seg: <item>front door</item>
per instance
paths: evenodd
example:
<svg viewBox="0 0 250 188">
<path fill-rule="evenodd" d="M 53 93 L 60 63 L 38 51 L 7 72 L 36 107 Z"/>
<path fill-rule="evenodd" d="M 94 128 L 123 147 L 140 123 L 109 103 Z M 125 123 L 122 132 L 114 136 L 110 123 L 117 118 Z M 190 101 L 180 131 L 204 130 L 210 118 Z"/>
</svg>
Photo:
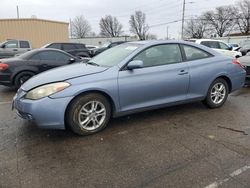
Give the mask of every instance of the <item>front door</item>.
<svg viewBox="0 0 250 188">
<path fill-rule="evenodd" d="M 189 72 L 188 67 L 186 63 L 182 61 L 182 57 L 180 49 L 178 44 L 165 44 L 151 47 L 141 52 L 132 59 L 135 60 L 142 60 L 144 65 L 143 68 L 136 69 L 130 70 L 120 70 L 118 80 L 119 88 L 119 92 L 121 111 L 126 111 L 154 106 L 182 101 L 186 99 L 188 89 L 189 79 Z"/>
</svg>

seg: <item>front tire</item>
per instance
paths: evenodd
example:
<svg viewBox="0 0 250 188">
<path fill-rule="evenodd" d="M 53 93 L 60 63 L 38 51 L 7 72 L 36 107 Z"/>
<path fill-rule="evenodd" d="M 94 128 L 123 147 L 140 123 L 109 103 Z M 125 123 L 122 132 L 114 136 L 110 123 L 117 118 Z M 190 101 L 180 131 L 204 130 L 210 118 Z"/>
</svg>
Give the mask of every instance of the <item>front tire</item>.
<svg viewBox="0 0 250 188">
<path fill-rule="evenodd" d="M 19 89 L 22 84 L 24 83 L 33 76 L 35 75 L 33 72 L 25 71 L 22 72 L 17 74 L 14 80 L 14 87 L 17 89 Z"/>
<path fill-rule="evenodd" d="M 111 114 L 111 107 L 109 102 L 106 97 L 100 94 L 96 93 L 91 93 L 89 94 L 81 95 L 72 101 L 69 106 L 66 115 L 66 123 L 73 132 L 79 135 L 89 135 L 100 131 L 104 129 L 107 125 L 109 121 Z"/>
<path fill-rule="evenodd" d="M 227 99 L 229 91 L 228 83 L 224 79 L 220 78 L 219 78 L 212 83 L 209 89 L 205 100 L 203 101 L 206 106 L 213 109 L 214 108 L 218 108 L 222 106 L 225 102 Z"/>
</svg>

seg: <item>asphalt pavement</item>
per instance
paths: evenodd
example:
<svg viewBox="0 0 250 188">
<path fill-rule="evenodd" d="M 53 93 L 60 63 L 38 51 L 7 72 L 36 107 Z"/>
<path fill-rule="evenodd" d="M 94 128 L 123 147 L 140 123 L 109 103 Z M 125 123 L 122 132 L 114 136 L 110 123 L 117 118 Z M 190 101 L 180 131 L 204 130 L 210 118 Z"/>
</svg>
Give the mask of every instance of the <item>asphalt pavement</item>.
<svg viewBox="0 0 250 188">
<path fill-rule="evenodd" d="M 106 188 L 115 187 L 119 188 L 126 187 L 162 187 L 193 188 L 200 187 L 213 188 L 218 187 L 233 188 L 250 187 L 250 88 L 245 88 L 231 94 L 227 102 L 222 108 L 212 110 L 208 109 L 200 103 L 182 105 L 113 119 L 105 130 L 95 135 L 80 137 L 68 131 L 48 130 L 39 129 L 33 124 L 20 119 L 11 109 L 11 100 L 16 92 L 0 85 L 0 187 L 28 188 L 73 187 L 97 187 Z"/>
</svg>

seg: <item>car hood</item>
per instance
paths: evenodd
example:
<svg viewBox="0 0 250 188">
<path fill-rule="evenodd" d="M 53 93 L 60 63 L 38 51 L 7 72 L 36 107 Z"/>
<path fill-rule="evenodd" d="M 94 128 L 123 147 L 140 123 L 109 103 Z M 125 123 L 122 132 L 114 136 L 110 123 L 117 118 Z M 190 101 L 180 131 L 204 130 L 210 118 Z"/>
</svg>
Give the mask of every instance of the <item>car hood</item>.
<svg viewBox="0 0 250 188">
<path fill-rule="evenodd" d="M 53 69 L 46 71 L 35 76 L 30 79 L 21 86 L 22 90 L 27 91 L 39 86 L 50 83 L 63 81 L 74 78 L 82 76 L 84 76 L 97 73 L 102 72 L 108 69 L 108 67 L 103 67 L 85 64 L 86 63 L 75 63 L 77 64 L 68 65 Z"/>
<path fill-rule="evenodd" d="M 246 66 L 250 66 L 250 56 L 247 55 L 239 58 L 238 58 L 241 64 L 245 65 Z"/>
</svg>

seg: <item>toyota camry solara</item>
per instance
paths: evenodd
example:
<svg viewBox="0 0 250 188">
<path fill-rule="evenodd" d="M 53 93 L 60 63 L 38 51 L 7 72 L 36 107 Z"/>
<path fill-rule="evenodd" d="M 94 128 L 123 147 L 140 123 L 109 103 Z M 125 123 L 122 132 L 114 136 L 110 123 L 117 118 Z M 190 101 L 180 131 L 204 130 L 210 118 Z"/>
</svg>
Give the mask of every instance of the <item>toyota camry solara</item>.
<svg viewBox="0 0 250 188">
<path fill-rule="evenodd" d="M 13 101 L 13 106 L 22 118 L 33 121 L 40 127 L 44 128 L 63 129 L 67 127 L 71 129 L 76 133 L 82 135 L 87 135 L 100 131 L 106 127 L 110 118 L 132 113 L 196 101 L 201 101 L 210 108 L 217 108 L 222 106 L 227 99 L 229 93 L 242 87 L 244 83 L 246 74 L 244 68 L 239 61 L 222 55 L 204 46 L 182 41 L 143 41 L 139 42 L 129 42 L 110 49 L 93 58 L 87 63 L 80 63 L 66 66 L 47 71 L 36 76 L 24 83 L 18 91 Z"/>
</svg>

